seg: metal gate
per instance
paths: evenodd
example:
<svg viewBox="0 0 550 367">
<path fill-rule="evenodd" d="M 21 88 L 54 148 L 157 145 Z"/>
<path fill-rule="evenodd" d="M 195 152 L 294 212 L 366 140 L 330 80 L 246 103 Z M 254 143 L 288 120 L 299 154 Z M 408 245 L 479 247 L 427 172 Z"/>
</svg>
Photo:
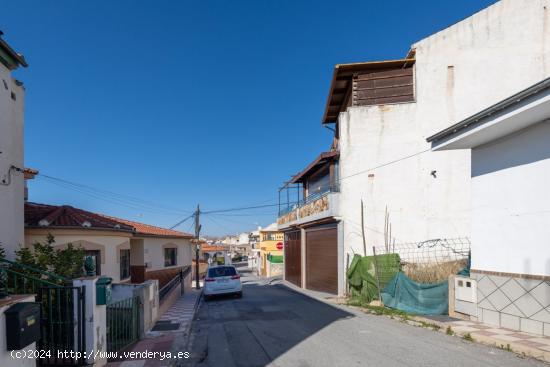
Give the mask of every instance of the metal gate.
<svg viewBox="0 0 550 367">
<path fill-rule="evenodd" d="M 140 333 L 139 327 L 140 313 L 140 298 L 137 296 L 116 302 L 107 305 L 106 311 L 107 325 L 107 352 L 113 352 L 120 351 L 138 340 Z"/>
<path fill-rule="evenodd" d="M 65 365 L 76 366 L 83 365 L 85 361 L 85 325 L 85 299 L 84 287 L 61 286 L 63 287 L 39 287 L 36 300 L 41 304 L 41 337 L 38 343 L 38 348 L 43 358 L 38 359 L 38 364 L 42 366 L 54 366 Z"/>
</svg>

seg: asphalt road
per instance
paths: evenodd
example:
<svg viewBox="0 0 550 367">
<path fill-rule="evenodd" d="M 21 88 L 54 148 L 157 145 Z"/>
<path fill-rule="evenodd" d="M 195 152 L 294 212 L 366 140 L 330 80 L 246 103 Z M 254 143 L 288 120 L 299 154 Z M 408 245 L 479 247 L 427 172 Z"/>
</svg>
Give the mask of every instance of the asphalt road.
<svg viewBox="0 0 550 367">
<path fill-rule="evenodd" d="M 200 305 L 188 339 L 180 346 L 191 353 L 191 359 L 180 361 L 185 366 L 239 367 L 244 366 L 295 366 L 299 367 L 344 366 L 423 366 L 465 366 L 469 367 L 488 366 L 511 367 L 534 366 L 548 366 L 542 362 L 522 358 L 513 353 L 465 341 L 457 337 L 409 325 L 384 317 L 369 315 L 342 307 L 336 308 L 293 291 L 281 284 L 266 284 L 254 277 L 246 276 L 243 280 L 243 299 L 229 297 L 216 299 L 206 303 L 202 301 Z"/>
</svg>

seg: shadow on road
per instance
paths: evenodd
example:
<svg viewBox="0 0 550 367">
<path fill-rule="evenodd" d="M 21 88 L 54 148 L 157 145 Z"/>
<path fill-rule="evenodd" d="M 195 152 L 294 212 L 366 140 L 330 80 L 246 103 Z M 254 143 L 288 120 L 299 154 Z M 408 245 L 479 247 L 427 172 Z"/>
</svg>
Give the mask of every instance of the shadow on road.
<svg viewBox="0 0 550 367">
<path fill-rule="evenodd" d="M 190 349 L 196 358 L 189 360 L 187 365 L 204 366 L 265 366 L 334 322 L 342 319 L 354 317 L 351 313 L 346 312 L 292 290 L 281 284 L 267 285 L 243 282 L 243 295 L 242 300 L 232 296 L 221 296 L 201 303 L 193 328 Z"/>
</svg>

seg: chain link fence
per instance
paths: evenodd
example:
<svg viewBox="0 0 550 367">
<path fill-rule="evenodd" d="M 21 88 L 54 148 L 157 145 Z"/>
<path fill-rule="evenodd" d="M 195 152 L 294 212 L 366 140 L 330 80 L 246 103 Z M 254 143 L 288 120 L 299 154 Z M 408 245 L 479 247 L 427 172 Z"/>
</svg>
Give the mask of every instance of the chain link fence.
<svg viewBox="0 0 550 367">
<path fill-rule="evenodd" d="M 348 283 L 351 297 L 358 296 L 368 301 L 375 299 L 380 299 L 380 293 L 394 278 L 398 272 L 402 272 L 412 281 L 423 284 L 434 284 L 447 280 L 449 275 L 459 273 L 465 269 L 469 269 L 470 242 L 469 238 L 449 238 L 447 239 L 436 239 L 418 242 L 404 243 L 389 243 L 384 246 L 376 246 L 372 248 L 373 256 L 363 257 L 356 255 L 348 268 Z"/>
<path fill-rule="evenodd" d="M 383 255 L 396 254 L 399 256 L 400 268 L 410 279 L 420 283 L 434 283 L 444 281 L 452 274 L 456 274 L 465 268 L 469 268 L 470 242 L 469 238 L 463 237 L 457 238 L 435 239 L 420 242 L 402 243 L 397 244 L 393 243 L 378 247 L 374 247 L 374 251 L 377 257 Z M 381 283 L 387 283 L 387 277 L 395 275 L 393 266 L 388 268 L 381 265 L 378 270 Z"/>
</svg>

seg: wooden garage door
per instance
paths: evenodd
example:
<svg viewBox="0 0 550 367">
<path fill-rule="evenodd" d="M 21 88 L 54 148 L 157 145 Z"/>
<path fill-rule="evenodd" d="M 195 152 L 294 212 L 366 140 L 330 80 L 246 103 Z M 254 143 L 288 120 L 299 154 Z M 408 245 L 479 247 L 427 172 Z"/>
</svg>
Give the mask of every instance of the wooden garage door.
<svg viewBox="0 0 550 367">
<path fill-rule="evenodd" d="M 326 227 L 322 228 L 308 229 L 306 232 L 306 288 L 308 289 L 336 294 L 338 290 L 337 286 L 338 282 L 337 275 L 337 231 L 336 227 Z"/>
<path fill-rule="evenodd" d="M 285 279 L 290 282 L 300 287 L 301 287 L 301 239 L 300 230 L 296 231 L 290 232 L 285 233 L 284 251 L 285 257 L 284 261 L 285 265 Z"/>
</svg>

